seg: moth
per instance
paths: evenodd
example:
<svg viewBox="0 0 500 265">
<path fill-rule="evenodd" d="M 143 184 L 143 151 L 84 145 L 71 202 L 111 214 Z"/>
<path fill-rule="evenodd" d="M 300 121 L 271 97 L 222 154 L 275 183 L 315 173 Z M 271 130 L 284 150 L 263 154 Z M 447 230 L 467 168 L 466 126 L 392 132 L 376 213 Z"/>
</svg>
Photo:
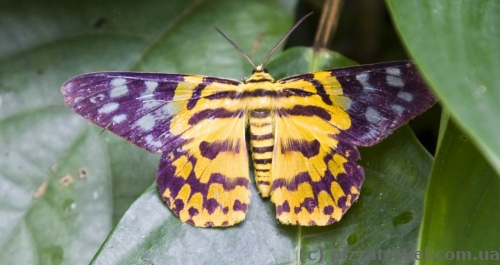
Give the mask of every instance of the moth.
<svg viewBox="0 0 500 265">
<path fill-rule="evenodd" d="M 269 197 L 276 206 L 277 219 L 282 223 L 306 226 L 324 226 L 338 221 L 359 196 L 364 174 L 363 169 L 355 162 L 361 158 L 356 146 L 370 146 L 377 143 L 401 126 L 433 105 L 436 100 L 418 73 L 416 67 L 409 61 L 383 63 L 327 70 L 291 76 L 275 81 L 264 66 L 271 55 L 305 17 L 298 22 L 269 53 L 262 64 L 257 66 L 225 34 L 218 30 L 254 67 L 251 77 L 241 81 L 216 77 L 169 73 L 107 72 L 88 73 L 71 78 L 61 88 L 64 100 L 72 110 L 94 123 L 151 152 L 162 152 L 156 179 L 160 193 L 168 206 L 181 221 L 197 227 L 231 226 L 244 220 L 250 201 L 250 186 L 249 160 L 253 163 L 255 184 L 262 197 Z M 249 126 L 249 145 L 245 135 Z"/>
</svg>

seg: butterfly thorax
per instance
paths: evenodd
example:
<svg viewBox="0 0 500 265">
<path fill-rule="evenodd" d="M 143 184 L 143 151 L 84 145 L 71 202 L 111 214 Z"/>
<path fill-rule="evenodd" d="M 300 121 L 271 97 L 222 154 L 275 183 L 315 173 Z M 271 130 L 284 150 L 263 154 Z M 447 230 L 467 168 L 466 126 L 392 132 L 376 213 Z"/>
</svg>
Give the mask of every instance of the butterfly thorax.
<svg viewBox="0 0 500 265">
<path fill-rule="evenodd" d="M 244 79 L 240 91 L 242 91 L 246 100 L 246 109 L 249 111 L 261 109 L 273 109 L 273 100 L 277 94 L 277 86 L 275 82 L 273 77 L 265 69 L 258 65 L 250 77 Z"/>
</svg>

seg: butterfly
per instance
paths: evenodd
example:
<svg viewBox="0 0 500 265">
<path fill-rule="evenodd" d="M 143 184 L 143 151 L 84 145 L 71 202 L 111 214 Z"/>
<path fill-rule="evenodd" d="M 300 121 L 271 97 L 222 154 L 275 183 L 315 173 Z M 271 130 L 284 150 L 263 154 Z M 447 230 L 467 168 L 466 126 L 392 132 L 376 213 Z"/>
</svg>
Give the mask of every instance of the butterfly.
<svg viewBox="0 0 500 265">
<path fill-rule="evenodd" d="M 249 160 L 253 162 L 255 184 L 262 197 L 269 197 L 276 206 L 277 219 L 282 223 L 306 226 L 323 226 L 339 221 L 348 208 L 357 200 L 364 177 L 363 169 L 355 162 L 361 158 L 356 146 L 370 146 L 377 143 L 401 126 L 433 105 L 436 100 L 412 63 L 407 61 L 373 64 L 321 71 L 291 76 L 275 81 L 264 66 L 271 55 L 306 16 L 296 23 L 266 57 L 263 64 L 256 66 L 244 52 L 228 37 L 217 29 L 254 67 L 252 75 L 241 81 L 216 77 L 169 73 L 105 72 L 85 74 L 71 78 L 61 88 L 64 100 L 71 109 L 90 121 L 122 137 L 147 151 L 162 153 L 157 176 L 159 190 L 168 207 L 184 222 L 197 227 L 211 227 L 230 226 L 243 221 L 250 203 L 250 186 Z M 245 138 L 249 127 L 249 139 Z"/>
</svg>

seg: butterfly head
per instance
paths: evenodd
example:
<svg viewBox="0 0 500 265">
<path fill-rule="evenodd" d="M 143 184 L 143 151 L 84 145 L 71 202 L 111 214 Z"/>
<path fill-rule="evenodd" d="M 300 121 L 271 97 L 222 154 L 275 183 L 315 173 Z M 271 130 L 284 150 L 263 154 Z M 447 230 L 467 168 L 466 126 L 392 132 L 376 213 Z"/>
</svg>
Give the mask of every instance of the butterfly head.
<svg viewBox="0 0 500 265">
<path fill-rule="evenodd" d="M 252 72 L 252 74 L 249 78 L 244 80 L 246 83 L 259 82 L 274 82 L 274 81 L 273 77 L 269 74 L 267 69 L 265 69 L 262 65 L 258 65 Z"/>
<path fill-rule="evenodd" d="M 233 40 L 230 39 L 227 35 L 217 28 L 215 28 L 218 32 L 232 44 L 239 53 L 243 55 L 254 68 L 252 72 L 252 76 L 250 78 L 242 80 L 245 82 L 275 82 L 271 75 L 269 75 L 267 71 L 264 67 L 271 56 L 281 45 L 299 24 L 309 16 L 313 13 L 309 13 L 298 21 L 291 29 L 274 47 L 267 55 L 261 65 L 255 66 L 255 65 L 247 54 L 240 49 Z"/>
</svg>

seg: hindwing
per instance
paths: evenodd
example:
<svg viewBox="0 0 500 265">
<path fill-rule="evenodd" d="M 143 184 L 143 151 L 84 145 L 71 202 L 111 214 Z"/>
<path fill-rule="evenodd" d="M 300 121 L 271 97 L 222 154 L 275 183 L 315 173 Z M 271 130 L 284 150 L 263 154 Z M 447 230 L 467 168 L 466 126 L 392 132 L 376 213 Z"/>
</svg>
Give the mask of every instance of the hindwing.
<svg viewBox="0 0 500 265">
<path fill-rule="evenodd" d="M 271 200 L 276 204 L 277 218 L 283 223 L 309 226 L 314 225 L 327 225 L 340 220 L 344 213 L 358 197 L 360 188 L 364 178 L 363 169 L 354 162 L 360 157 L 356 147 L 339 141 L 328 134 L 329 130 L 335 132 L 336 128 L 320 117 L 304 108 L 300 110 L 294 109 L 282 109 L 277 113 L 276 122 L 276 145 L 274 151 L 272 170 Z"/>
</svg>

